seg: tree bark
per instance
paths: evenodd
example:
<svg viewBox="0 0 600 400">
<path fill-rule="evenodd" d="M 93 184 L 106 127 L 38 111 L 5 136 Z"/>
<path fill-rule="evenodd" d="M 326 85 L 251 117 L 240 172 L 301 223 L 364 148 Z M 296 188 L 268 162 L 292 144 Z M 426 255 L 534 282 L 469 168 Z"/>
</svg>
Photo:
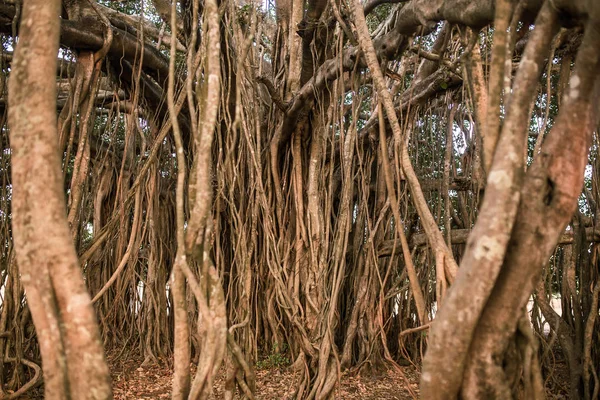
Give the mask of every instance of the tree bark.
<svg viewBox="0 0 600 400">
<path fill-rule="evenodd" d="M 432 328 L 429 349 L 424 362 L 424 370 L 421 380 L 422 395 L 429 399 L 452 399 L 460 393 L 464 398 L 505 398 L 512 395 L 503 364 L 509 342 L 515 335 L 522 310 L 535 286 L 543 265 L 548 259 L 576 208 L 577 198 L 582 186 L 588 146 L 597 118 L 598 81 L 596 71 L 599 66 L 598 47 L 597 6 L 590 5 L 590 18 L 585 27 L 585 36 L 577 58 L 576 69 L 559 115 L 543 146 L 541 154 L 535 159 L 522 184 L 523 166 L 523 136 L 527 130 L 528 112 L 533 95 L 525 86 L 534 84 L 558 22 L 556 11 L 546 5 L 541 10 L 515 80 L 513 92 L 489 177 L 482 209 L 459 270 L 459 276 Z M 527 382 L 532 377 L 522 377 Z"/>
<path fill-rule="evenodd" d="M 105 361 L 96 320 L 82 276 L 66 217 L 66 208 L 58 148 L 55 77 L 60 29 L 60 0 L 30 0 L 23 4 L 20 34 L 14 57 L 9 85 L 9 119 L 11 143 L 13 191 L 12 206 L 14 242 L 22 280 L 26 289 L 28 302 L 36 328 L 43 360 L 46 399 L 111 399 L 110 375 Z"/>
</svg>

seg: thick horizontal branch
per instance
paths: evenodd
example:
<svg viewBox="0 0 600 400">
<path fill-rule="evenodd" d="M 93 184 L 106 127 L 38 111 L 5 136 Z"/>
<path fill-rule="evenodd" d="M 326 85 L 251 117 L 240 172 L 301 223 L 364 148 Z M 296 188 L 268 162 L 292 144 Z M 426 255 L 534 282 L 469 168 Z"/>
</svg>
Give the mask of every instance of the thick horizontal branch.
<svg viewBox="0 0 600 400">
<path fill-rule="evenodd" d="M 408 0 L 370 0 L 365 4 L 364 8 L 364 12 L 365 16 L 369 14 L 377 7 L 384 4 L 393 4 L 406 2 Z"/>
<path fill-rule="evenodd" d="M 471 178 L 465 177 L 455 177 L 450 179 L 448 187 L 449 190 L 458 191 L 467 191 L 476 189 L 478 186 L 477 182 L 474 182 Z M 443 183 L 442 179 L 420 179 L 421 186 L 423 191 L 427 192 L 438 191 L 442 191 Z"/>
<path fill-rule="evenodd" d="M 379 257 L 390 257 L 395 247 L 395 254 L 402 252 L 399 241 L 391 240 L 384 241 L 378 246 L 377 251 Z M 469 235 L 471 231 L 468 229 L 454 229 L 451 233 L 451 237 L 452 245 L 466 244 Z M 425 246 L 428 244 L 426 235 L 423 233 L 418 233 L 411 236 L 411 248 Z M 585 229 L 586 231 L 586 240 L 589 242 L 600 242 L 600 229 L 589 227 Z M 574 243 L 574 232 L 570 230 L 564 232 L 561 236 L 558 243 L 559 245 L 570 244 Z"/>
<path fill-rule="evenodd" d="M 67 60 L 63 58 L 59 58 L 58 61 L 56 76 L 60 78 L 72 78 L 75 73 L 75 63 Z M 4 67 L 12 65 L 13 53 L 11 52 L 5 52 L 0 55 Z"/>
<path fill-rule="evenodd" d="M 164 99 L 164 92 L 162 88 L 166 86 L 169 70 L 169 63 L 167 58 L 149 42 L 140 43 L 140 39 L 127 31 L 111 26 L 113 37 L 107 56 L 110 61 L 112 75 L 119 78 L 129 91 L 134 87 L 133 82 L 137 79 L 131 66 L 138 64 L 139 60 L 143 60 L 142 71 L 139 85 L 137 85 L 149 110 L 161 120 L 168 117 Z M 104 43 L 105 26 L 99 18 L 87 16 L 78 21 L 62 20 L 60 40 L 62 45 L 73 50 L 99 51 Z M 15 15 L 15 9 L 13 5 L 2 3 L 0 7 L 0 33 L 12 34 L 12 21 Z M 185 111 L 180 116 L 180 120 L 185 131 L 189 129 L 189 117 Z M 129 27 L 131 31 L 136 32 L 136 27 Z"/>
<path fill-rule="evenodd" d="M 492 0 L 474 2 L 470 0 L 413 0 L 402 7 L 391 30 L 383 35 L 373 40 L 377 55 L 379 59 L 393 60 L 402 55 L 407 45 L 409 37 L 417 33 L 424 28 L 430 29 L 439 21 L 446 20 L 451 23 L 469 26 L 477 29 L 489 24 L 493 21 L 494 9 Z M 290 136 L 303 110 L 307 109 L 315 98 L 328 84 L 337 79 L 342 71 L 350 71 L 358 64 L 362 67 L 366 66 L 361 59 L 358 47 L 353 46 L 344 50 L 341 58 L 342 68 L 340 68 L 340 58 L 338 57 L 325 61 L 317 70 L 313 76 L 298 92 L 288 106 L 288 112 L 281 129 L 281 143 L 285 142 Z M 413 102 L 428 98 L 438 90 L 460 84 L 460 77 L 438 70 L 438 74 L 425 79 L 422 84 L 426 90 L 418 90 L 414 87 L 402 97 L 411 97 Z M 542 0 L 529 0 L 525 6 L 525 15 L 537 13 L 542 4 Z M 399 103 L 408 106 L 412 102 L 407 102 L 401 99 Z"/>
<path fill-rule="evenodd" d="M 160 85 L 165 87 L 169 68 L 168 59 L 152 45 L 140 43 L 137 37 L 121 29 L 111 26 L 113 33 L 113 39 L 107 55 L 116 60 L 124 60 L 133 65 L 143 57 L 142 69 Z M 60 44 L 74 50 L 80 50 L 97 51 L 101 49 L 104 43 L 104 32 L 106 28 L 99 18 L 86 17 L 79 21 L 61 20 L 61 27 Z M 12 30 L 12 20 L 15 15 L 14 5 L 0 4 L 0 33 L 11 34 Z"/>
<path fill-rule="evenodd" d="M 171 38 L 170 34 L 162 32 L 150 22 L 142 17 L 135 15 L 127 15 L 102 5 L 99 5 L 101 9 L 107 16 L 113 25 L 121 29 L 126 30 L 131 33 L 133 33 L 141 28 L 143 29 L 145 35 L 150 36 L 153 40 L 160 41 L 160 44 L 170 48 Z M 176 48 L 180 51 L 185 51 L 185 46 L 180 41 L 176 39 Z M 135 31 L 130 31 L 131 27 L 135 28 Z"/>
<path fill-rule="evenodd" d="M 113 33 L 113 39 L 107 55 L 116 59 L 123 59 L 133 64 L 143 56 L 143 62 L 142 69 L 158 83 L 165 86 L 168 76 L 169 64 L 167 59 L 162 53 L 152 46 L 148 45 L 143 45 L 139 42 L 138 38 L 118 28 L 112 27 Z M 79 21 L 71 21 L 67 20 L 62 22 L 60 39 L 62 44 L 72 49 L 97 51 L 102 48 L 104 41 L 104 26 L 100 20 L 88 17 Z"/>
<path fill-rule="evenodd" d="M 326 88 L 331 83 L 340 76 L 341 72 L 353 70 L 358 62 L 359 67 L 367 67 L 364 62 L 357 47 L 352 46 L 344 50 L 341 57 L 342 68 L 340 68 L 340 58 L 335 58 L 325 61 L 318 69 L 314 76 L 301 88 L 288 105 L 287 110 L 287 115 L 282 126 L 282 134 L 281 143 L 285 142 L 290 136 L 297 123 L 299 117 L 312 103 L 318 94 Z M 390 60 L 396 58 L 403 53 L 408 44 L 408 37 L 390 31 L 389 33 L 375 40 L 374 43 L 377 51 L 378 57 Z"/>
<path fill-rule="evenodd" d="M 406 112 L 411 107 L 423 104 L 434 97 L 439 94 L 455 88 L 462 84 L 462 78 L 446 69 L 447 68 L 441 68 L 423 79 L 416 82 L 404 91 L 400 97 L 395 102 L 396 112 L 401 113 Z M 371 129 L 378 126 L 378 117 L 377 113 L 373 113 L 370 119 L 361 130 L 361 135 Z"/>
</svg>

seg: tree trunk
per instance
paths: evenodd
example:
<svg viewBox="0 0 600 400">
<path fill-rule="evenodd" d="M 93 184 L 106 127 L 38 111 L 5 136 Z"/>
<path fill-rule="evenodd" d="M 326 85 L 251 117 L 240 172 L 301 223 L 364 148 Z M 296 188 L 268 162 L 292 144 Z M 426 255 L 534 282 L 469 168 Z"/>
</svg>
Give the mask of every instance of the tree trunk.
<svg viewBox="0 0 600 400">
<path fill-rule="evenodd" d="M 509 139 L 529 118 L 524 114 L 533 95 L 519 79 L 534 79 L 542 60 L 536 46 L 546 50 L 554 33 L 557 15 L 546 5 L 540 12 L 514 84 L 514 88 L 486 188 L 486 197 L 476 226 L 467 245 L 467 251 L 459 269 L 459 276 L 433 326 L 421 381 L 422 395 L 432 399 L 451 399 L 460 394 L 466 398 L 506 398 L 512 395 L 511 381 L 507 370 L 514 362 L 507 353 L 516 331 L 523 332 L 519 325 L 524 307 L 535 286 L 543 268 L 576 208 L 578 195 L 581 189 L 591 135 L 596 125 L 599 83 L 597 70 L 600 66 L 600 43 L 598 39 L 599 7 L 590 4 L 587 11 L 591 17 L 585 27 L 585 35 L 578 54 L 573 75 L 559 115 L 542 148 L 523 180 L 523 164 L 512 170 L 501 167 L 505 163 L 519 162 L 523 157 L 522 138 Z M 529 369 L 518 373 L 533 399 L 543 397 L 543 390 L 537 383 L 536 371 Z M 528 361 L 523 353 L 517 363 L 519 369 L 524 364 L 537 365 L 537 359 Z M 498 203 L 500 193 L 506 195 L 512 186 L 513 195 L 503 203 Z"/>
<path fill-rule="evenodd" d="M 60 0 L 31 0 L 23 4 L 21 29 L 14 57 L 9 85 L 9 120 L 12 151 L 12 177 L 13 191 L 12 208 L 15 248 L 22 280 L 26 290 L 28 303 L 36 328 L 42 354 L 46 399 L 112 399 L 109 371 L 105 362 L 96 319 L 82 276 L 66 217 L 66 208 L 58 146 L 55 73 L 58 50 Z"/>
</svg>

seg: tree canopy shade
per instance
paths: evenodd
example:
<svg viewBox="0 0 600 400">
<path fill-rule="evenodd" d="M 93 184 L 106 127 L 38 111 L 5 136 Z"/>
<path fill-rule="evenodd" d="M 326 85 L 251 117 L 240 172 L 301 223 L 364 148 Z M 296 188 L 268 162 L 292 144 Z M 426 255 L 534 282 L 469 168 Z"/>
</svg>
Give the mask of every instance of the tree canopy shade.
<svg viewBox="0 0 600 400">
<path fill-rule="evenodd" d="M 0 4 L 0 127 L 0 238 L 3 248 L 0 260 L 0 398 L 16 398 L 43 382 L 47 399 L 112 399 L 105 350 L 142 354 L 144 365 L 173 362 L 173 399 L 209 399 L 217 376 L 225 366 L 225 397 L 255 398 L 255 365 L 269 354 L 281 355 L 296 373 L 296 399 L 333 399 L 343 369 L 371 372 L 413 363 L 421 371 L 420 396 L 425 399 L 543 399 L 546 393 L 565 391 L 571 399 L 597 399 L 600 391 L 600 257 L 599 200 L 600 3 L 592 0 L 331 0 L 277 0 L 266 2 L 207 0 L 105 2 L 90 0 L 7 0 Z M 568 368 L 565 387 L 554 380 L 557 355 Z"/>
</svg>

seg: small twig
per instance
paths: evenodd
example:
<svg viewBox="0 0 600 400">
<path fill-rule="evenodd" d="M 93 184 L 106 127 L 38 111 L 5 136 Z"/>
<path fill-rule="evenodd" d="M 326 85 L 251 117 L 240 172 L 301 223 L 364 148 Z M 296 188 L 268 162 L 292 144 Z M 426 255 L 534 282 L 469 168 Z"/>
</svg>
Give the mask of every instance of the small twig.
<svg viewBox="0 0 600 400">
<path fill-rule="evenodd" d="M 407 329 L 399 333 L 398 337 L 400 338 L 400 337 L 413 333 L 428 329 L 430 328 L 431 322 L 429 322 L 427 323 L 422 325 L 414 328 Z"/>
</svg>

